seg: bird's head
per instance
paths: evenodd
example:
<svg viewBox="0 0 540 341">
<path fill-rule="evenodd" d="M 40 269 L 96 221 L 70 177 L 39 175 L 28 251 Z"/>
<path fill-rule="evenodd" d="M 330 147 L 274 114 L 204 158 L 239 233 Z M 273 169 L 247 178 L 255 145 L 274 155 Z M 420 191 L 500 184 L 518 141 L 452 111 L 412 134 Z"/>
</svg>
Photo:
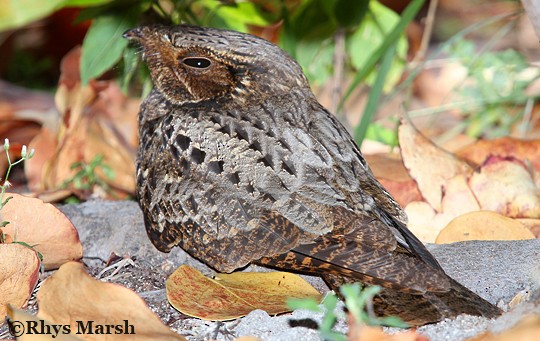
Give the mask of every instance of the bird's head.
<svg viewBox="0 0 540 341">
<path fill-rule="evenodd" d="M 126 31 L 124 37 L 139 44 L 142 49 L 143 57 L 149 68 L 155 87 L 173 104 L 193 103 L 226 97 L 246 99 L 253 95 L 262 98 L 284 94 L 296 88 L 309 88 L 300 66 L 279 47 L 261 38 L 232 31 L 186 25 L 170 26 L 144 26 Z"/>
</svg>

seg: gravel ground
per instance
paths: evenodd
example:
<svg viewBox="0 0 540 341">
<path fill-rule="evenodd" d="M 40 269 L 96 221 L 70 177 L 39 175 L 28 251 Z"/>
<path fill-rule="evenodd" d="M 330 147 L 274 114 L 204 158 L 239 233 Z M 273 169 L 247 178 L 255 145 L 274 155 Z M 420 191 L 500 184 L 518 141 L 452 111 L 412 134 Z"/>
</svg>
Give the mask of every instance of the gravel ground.
<svg viewBox="0 0 540 341">
<path fill-rule="evenodd" d="M 79 205 L 67 205 L 60 208 L 72 221 L 77 228 L 84 248 L 84 261 L 93 273 L 99 272 L 104 266 L 103 260 L 107 260 L 113 252 L 119 255 L 132 257 L 139 266 L 127 268 L 123 276 L 118 276 L 115 280 L 138 292 L 162 320 L 190 340 L 206 340 L 210 339 L 229 340 L 245 335 L 257 336 L 264 340 L 321 340 L 313 328 L 320 319 L 320 314 L 299 310 L 289 314 L 271 317 L 264 311 L 254 311 L 244 318 L 228 322 L 211 322 L 190 318 L 174 310 L 167 302 L 164 287 L 165 278 L 181 264 L 188 264 L 207 274 L 212 274 L 212 270 L 192 258 L 177 247 L 170 254 L 163 254 L 153 247 L 146 236 L 141 212 L 135 202 L 90 201 Z M 480 241 L 428 246 L 448 274 L 486 299 L 504 309 L 509 310 L 508 303 L 519 293 L 530 296 L 529 301 L 493 320 L 462 315 L 457 318 L 422 327 L 417 330 L 435 340 L 464 340 L 486 330 L 497 332 L 508 329 L 520 320 L 523 316 L 532 312 L 540 313 L 538 298 L 540 282 L 540 240 L 502 242 Z M 305 276 L 318 290 L 327 291 L 321 279 Z M 337 330 L 346 331 L 346 324 L 340 320 Z M 249 267 L 256 270 L 261 268 Z"/>
</svg>

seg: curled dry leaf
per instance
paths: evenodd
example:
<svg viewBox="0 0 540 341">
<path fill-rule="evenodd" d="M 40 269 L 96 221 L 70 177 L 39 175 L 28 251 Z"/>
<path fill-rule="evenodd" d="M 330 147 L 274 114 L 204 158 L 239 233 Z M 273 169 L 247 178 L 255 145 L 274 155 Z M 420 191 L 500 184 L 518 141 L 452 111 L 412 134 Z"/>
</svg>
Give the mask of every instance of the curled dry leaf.
<svg viewBox="0 0 540 341">
<path fill-rule="evenodd" d="M 439 234 L 436 240 L 437 244 L 450 243 L 469 240 L 516 240 L 533 239 L 534 235 L 529 230 L 516 220 L 503 216 L 495 212 L 489 211 L 475 211 L 457 217 L 450 222 Z"/>
<path fill-rule="evenodd" d="M 45 154 L 34 161 L 30 160 L 25 169 L 29 182 L 29 187 L 34 191 L 51 191 L 67 185 L 74 195 L 84 198 L 92 194 L 92 190 L 99 190 L 97 184 L 90 190 L 74 185 L 71 181 L 79 170 L 71 168 L 74 163 L 91 164 L 100 154 L 103 158 L 102 164 L 112 168 L 115 176 L 111 179 L 105 175 L 102 168 L 95 167 L 95 174 L 108 185 L 106 192 L 102 187 L 103 196 L 114 198 L 121 198 L 133 193 L 135 189 L 135 176 L 134 159 L 137 140 L 136 122 L 139 100 L 129 99 L 123 94 L 116 83 L 104 81 L 100 82 L 92 81 L 86 86 L 81 86 L 79 72 L 80 49 L 75 49 L 66 55 L 61 64 L 61 76 L 55 100 L 62 117 L 52 132 L 45 126 L 29 145 L 36 149 L 36 155 Z"/>
<path fill-rule="evenodd" d="M 39 278 L 40 262 L 39 258 L 35 251 L 28 247 L 23 245 L 14 243 L 8 244 L 0 244 L 0 316 L 6 316 L 7 305 L 10 304 L 16 307 L 22 307 L 30 296 L 37 283 Z"/>
<path fill-rule="evenodd" d="M 479 171 L 474 173 L 469 180 L 469 185 L 480 205 L 481 209 L 495 211 L 509 217 L 520 218 L 540 218 L 540 199 L 538 195 L 538 189 L 530 172 L 522 162 L 513 158 L 502 158 L 493 156 L 488 158 Z"/>
<path fill-rule="evenodd" d="M 84 271 L 82 263 L 68 262 L 44 282 L 37 295 L 39 307 L 38 317 L 56 324 L 68 324 L 73 334 L 80 330 L 81 325 L 88 326 L 88 321 L 92 321 L 93 326 L 117 325 L 124 329 L 126 323 L 133 326 L 134 334 L 115 334 L 113 329 L 113 335 L 91 334 L 86 333 L 77 336 L 87 340 L 186 340 L 182 336 L 175 333 L 162 323 L 158 317 L 149 309 L 141 298 L 134 292 L 118 284 L 105 283 L 93 278 Z M 124 331 L 130 332 L 131 328 L 127 327 Z"/>
<path fill-rule="evenodd" d="M 421 193 L 424 198 L 437 212 L 441 212 L 442 189 L 448 180 L 459 174 L 467 175 L 472 173 L 472 169 L 469 165 L 452 154 L 440 148 L 434 144 L 407 122 L 403 121 L 399 128 L 399 140 L 403 162 L 412 177 L 417 183 Z"/>
<path fill-rule="evenodd" d="M 176 309 L 185 314 L 207 320 L 228 320 L 244 316 L 253 310 L 260 309 L 267 311 L 271 315 L 290 311 L 286 304 L 287 298 L 313 298 L 317 300 L 321 300 L 321 294 L 302 278 L 294 274 L 282 272 L 256 273 L 245 273 L 219 274 L 213 279 L 207 278 L 198 271 L 184 264 L 176 270 L 167 280 L 166 284 L 168 300 Z"/>
<path fill-rule="evenodd" d="M 46 269 L 53 269 L 57 268 L 62 264 L 68 261 L 81 259 L 82 255 L 82 248 L 77 231 L 69 219 L 53 205 L 45 203 L 38 199 L 26 197 L 15 193 L 6 193 L 6 197 L 13 197 L 2 209 L 2 219 L 10 222 L 4 229 L 4 232 L 11 235 L 14 240 L 24 242 L 32 246 L 43 255 L 43 264 Z"/>
<path fill-rule="evenodd" d="M 64 333 L 64 329 L 57 329 L 58 327 L 47 321 L 42 320 L 31 314 L 25 311 L 8 306 L 8 315 L 11 321 L 17 321 L 18 325 L 12 330 L 15 332 L 22 332 L 22 334 L 17 337 L 17 341 L 48 341 L 52 339 L 60 341 L 76 341 L 81 339 L 69 333 Z M 21 328 L 29 325 L 42 326 L 44 330 L 51 331 L 51 333 L 47 334 L 24 333 L 25 329 Z M 59 331 L 55 334 L 55 330 Z"/>
<path fill-rule="evenodd" d="M 408 227 L 422 242 L 433 243 L 441 230 L 454 218 L 465 213 L 480 210 L 479 205 L 474 195 L 468 186 L 467 180 L 464 175 L 459 174 L 448 180 L 444 188 L 442 200 L 441 213 L 435 212 L 427 202 L 414 202 L 405 207 L 405 211 L 409 218 Z"/>
</svg>

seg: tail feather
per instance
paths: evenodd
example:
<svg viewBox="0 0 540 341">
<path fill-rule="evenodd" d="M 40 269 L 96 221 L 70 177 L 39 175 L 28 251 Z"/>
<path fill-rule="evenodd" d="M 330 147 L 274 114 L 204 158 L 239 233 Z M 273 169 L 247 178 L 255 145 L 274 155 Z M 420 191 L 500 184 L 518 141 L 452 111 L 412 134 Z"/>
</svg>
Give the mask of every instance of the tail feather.
<svg viewBox="0 0 540 341">
<path fill-rule="evenodd" d="M 374 298 L 374 311 L 377 316 L 396 316 L 400 318 L 411 326 L 418 326 L 431 323 L 435 323 L 445 318 L 452 318 L 461 314 L 465 314 L 490 318 L 494 318 L 501 314 L 501 310 L 449 277 L 451 281 L 451 286 L 449 290 L 445 292 L 435 292 L 415 293 L 399 291 L 385 288 Z M 358 281 L 352 278 L 328 274 L 322 276 L 329 286 L 337 292 L 340 286 L 347 283 L 353 283 Z"/>
<path fill-rule="evenodd" d="M 421 247 L 417 252 L 412 252 L 416 245 L 405 244 L 382 240 L 375 243 L 367 243 L 365 238 L 358 238 L 354 228 L 346 230 L 336 230 L 329 234 L 321 236 L 311 243 L 301 245 L 286 253 L 260 259 L 259 263 L 280 269 L 293 270 L 305 273 L 320 275 L 337 293 L 339 287 L 344 283 L 359 282 L 366 285 L 378 285 L 382 287 L 380 294 L 374 298 L 374 310 L 380 316 L 396 316 L 413 326 L 437 322 L 444 318 L 456 316 L 463 313 L 491 318 L 502 313 L 499 309 L 448 276 L 429 252 L 418 242 Z M 383 222 L 371 219 L 370 224 L 378 226 L 382 229 L 386 226 Z M 404 239 L 414 238 L 407 235 Z M 404 225 L 398 229 L 407 229 Z"/>
</svg>

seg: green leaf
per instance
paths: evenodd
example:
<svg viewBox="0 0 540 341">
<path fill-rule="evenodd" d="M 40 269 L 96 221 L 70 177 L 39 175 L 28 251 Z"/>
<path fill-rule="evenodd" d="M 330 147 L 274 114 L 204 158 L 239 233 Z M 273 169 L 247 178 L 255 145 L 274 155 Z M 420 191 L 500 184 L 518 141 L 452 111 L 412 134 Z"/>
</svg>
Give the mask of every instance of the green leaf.
<svg viewBox="0 0 540 341">
<path fill-rule="evenodd" d="M 114 0 L 67 0 L 65 4 L 66 7 L 85 7 L 96 6 L 106 4 L 111 2 Z"/>
<path fill-rule="evenodd" d="M 247 25 L 265 26 L 270 23 L 260 10 L 259 6 L 251 2 L 240 2 L 233 5 L 223 5 L 220 1 L 212 0 L 202 0 L 201 5 L 212 11 L 212 15 L 217 16 L 220 20 L 213 19 L 208 23 L 212 26 L 215 24 L 220 22 L 225 24 L 225 28 L 232 29 L 238 31 L 245 32 L 249 31 Z"/>
<path fill-rule="evenodd" d="M 380 46 L 369 58 L 364 64 L 362 69 L 357 74 L 349 86 L 339 104 L 339 112 L 342 108 L 344 103 L 358 85 L 358 84 L 364 80 L 366 76 L 370 74 L 374 68 L 376 64 L 382 57 L 385 51 L 397 41 L 403 34 L 407 26 L 414 18 L 424 3 L 425 0 L 412 0 L 403 12 L 400 21 L 396 24 Z"/>
<path fill-rule="evenodd" d="M 303 309 L 311 311 L 318 312 L 320 311 L 319 304 L 315 299 L 311 298 L 295 299 L 291 298 L 287 300 L 287 305 L 290 309 L 294 310 L 299 309 Z"/>
<path fill-rule="evenodd" d="M 0 31 L 16 28 L 45 17 L 64 6 L 66 0 L 9 0 L 0 2 Z"/>
<path fill-rule="evenodd" d="M 356 142 L 360 147 L 365 137 L 368 127 L 376 113 L 379 105 L 379 102 L 383 92 L 383 87 L 392 63 L 392 61 L 396 51 L 396 45 L 392 45 L 385 53 L 380 67 L 378 71 L 376 80 L 371 89 L 366 106 L 359 125 L 355 128 L 354 135 Z"/>
<path fill-rule="evenodd" d="M 122 56 L 122 54 L 128 43 L 128 41 L 122 37 L 123 33 L 135 25 L 137 12 L 133 11 L 129 11 L 123 14 L 102 16 L 95 19 L 92 24 L 83 42 L 81 61 L 81 80 L 83 85 L 88 84 L 89 80 L 98 77 L 117 63 Z"/>
<path fill-rule="evenodd" d="M 362 22 L 367 12 L 370 1 L 368 0 L 357 0 L 353 1 L 349 0 L 337 0 L 334 6 L 334 15 L 338 23 L 338 25 L 347 28 L 354 27 Z"/>
<path fill-rule="evenodd" d="M 391 30 L 398 23 L 400 18 L 396 13 L 377 2 L 372 2 L 369 7 L 370 15 L 365 16 L 361 25 L 347 40 L 346 48 L 352 65 L 356 70 L 363 70 L 371 57 L 376 54 L 379 59 L 383 57 L 378 49 L 383 43 Z M 405 36 L 403 33 L 398 39 L 396 58 L 392 61 L 392 65 L 384 85 L 384 92 L 390 91 L 401 78 L 405 65 L 405 61 L 408 48 L 408 44 Z M 365 78 L 365 82 L 371 85 L 375 80 L 377 69 L 373 69 Z"/>
</svg>

